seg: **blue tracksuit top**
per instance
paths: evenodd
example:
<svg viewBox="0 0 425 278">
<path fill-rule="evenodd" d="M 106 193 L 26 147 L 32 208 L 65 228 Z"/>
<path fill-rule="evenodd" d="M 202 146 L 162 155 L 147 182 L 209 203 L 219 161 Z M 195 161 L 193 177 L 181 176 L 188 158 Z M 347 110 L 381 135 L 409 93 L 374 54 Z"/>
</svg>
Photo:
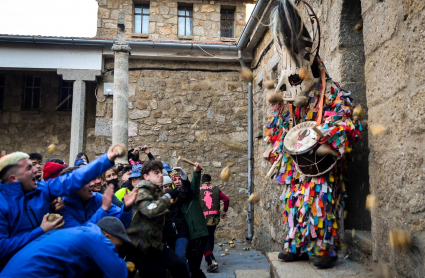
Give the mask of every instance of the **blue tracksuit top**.
<svg viewBox="0 0 425 278">
<path fill-rule="evenodd" d="M 24 194 L 20 182 L 0 184 L 0 271 L 10 258 L 18 251 L 30 242 L 44 233 L 42 229 L 39 227 L 45 214 L 50 212 L 50 204 L 53 199 L 60 196 L 67 196 L 75 194 L 78 190 L 113 166 L 105 154 L 90 163 L 72 172 L 47 181 L 42 181 L 37 183 L 37 188 Z"/>
<path fill-rule="evenodd" d="M 28 244 L 12 257 L 0 274 L 0 277 L 23 277 L 27 278 L 36 277 L 80 277 L 90 269 L 100 270 L 104 273 L 104 277 L 115 277 L 120 278 L 127 277 L 127 272 L 126 263 L 119 257 L 113 244 L 102 233 L 100 228 L 96 225 L 91 223 L 85 226 L 50 231 L 39 237 Z"/>
<path fill-rule="evenodd" d="M 79 196 L 75 196 L 70 198 L 64 198 L 65 207 L 60 213 L 64 218 L 65 223 L 63 227 L 64 228 L 74 227 L 91 223 L 95 224 L 102 218 L 106 216 L 112 216 L 116 217 L 121 220 L 124 225 L 126 229 L 130 226 L 132 218 L 132 208 L 127 212 L 124 211 L 124 204 L 121 208 L 111 203 L 111 208 L 107 211 L 101 208 L 103 195 L 99 193 L 94 192 L 88 202 L 84 206 Z"/>
</svg>

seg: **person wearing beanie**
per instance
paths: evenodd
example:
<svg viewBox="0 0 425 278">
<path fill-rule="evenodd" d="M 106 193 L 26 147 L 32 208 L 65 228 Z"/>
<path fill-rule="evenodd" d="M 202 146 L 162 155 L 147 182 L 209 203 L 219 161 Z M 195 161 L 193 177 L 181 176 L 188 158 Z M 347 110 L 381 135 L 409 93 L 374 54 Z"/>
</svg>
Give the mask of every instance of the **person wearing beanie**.
<svg viewBox="0 0 425 278">
<path fill-rule="evenodd" d="M 165 223 L 163 230 L 163 238 L 166 243 L 169 247 L 175 251 L 176 255 L 182 259 L 185 263 L 189 272 L 189 267 L 187 263 L 186 252 L 189 241 L 189 229 L 182 211 L 181 205 L 185 202 L 190 198 L 190 194 L 189 189 L 190 183 L 187 183 L 177 189 L 178 193 L 178 197 L 171 199 L 171 204 L 168 208 L 170 212 L 169 216 Z M 162 190 L 166 193 L 172 189 L 172 179 L 168 176 L 164 176 Z"/>
<path fill-rule="evenodd" d="M 30 243 L 12 257 L 0 274 L 1 277 L 24 277 L 28 278 L 49 277 L 80 277 L 85 273 L 88 278 L 88 270 L 92 277 L 127 277 L 128 273 L 126 263 L 118 255 L 117 251 L 122 245 L 131 244 L 124 227 L 120 221 L 114 217 L 104 217 L 96 224 L 91 223 L 85 226 L 51 231 L 46 233 Z"/>
<path fill-rule="evenodd" d="M 0 178 L 1 182 L 0 189 L 0 271 L 10 258 L 27 244 L 46 232 L 62 227 L 64 225 L 62 217 L 53 222 L 47 221 L 51 201 L 62 196 L 73 195 L 81 188 L 103 172 L 112 166 L 115 159 L 119 154 L 113 149 L 117 146 L 125 149 L 124 145 L 114 145 L 109 148 L 108 152 L 86 166 L 76 170 L 72 173 L 45 181 L 36 181 L 37 168 L 33 167 L 28 155 L 26 153 L 16 152 L 6 155 L 0 158 Z"/>
<path fill-rule="evenodd" d="M 59 175 L 63 169 L 67 168 L 66 167 L 65 165 L 53 162 L 48 162 L 44 165 L 43 170 L 43 180 L 47 182 L 48 181 L 59 176 Z"/>
<path fill-rule="evenodd" d="M 32 164 L 37 170 L 36 178 L 38 182 L 39 180 L 40 182 L 42 175 L 42 164 L 43 156 L 39 153 L 35 153 L 36 152 L 32 153 L 28 153 L 29 157 L 30 161 L 31 159 Z"/>
<path fill-rule="evenodd" d="M 207 243 L 208 231 L 201 204 L 199 199 L 200 193 L 200 186 L 202 165 L 196 162 L 191 182 L 189 183 L 187 175 L 182 168 L 178 167 L 173 168 L 171 175 L 174 185 L 177 189 L 187 184 L 190 191 L 190 198 L 182 204 L 182 210 L 185 216 L 186 222 L 189 228 L 190 241 L 189 241 L 186 254 L 192 278 L 206 278 L 201 268 L 202 259 L 204 250 Z"/>
<path fill-rule="evenodd" d="M 53 162 L 48 162 L 44 165 L 43 170 L 43 180 L 46 181 L 50 180 L 59 176 L 60 172 L 64 169 L 66 168 L 66 164 L 61 164 Z M 61 197 L 56 197 L 51 203 L 51 211 L 54 212 L 60 212 L 65 206 L 65 204 Z"/>
</svg>

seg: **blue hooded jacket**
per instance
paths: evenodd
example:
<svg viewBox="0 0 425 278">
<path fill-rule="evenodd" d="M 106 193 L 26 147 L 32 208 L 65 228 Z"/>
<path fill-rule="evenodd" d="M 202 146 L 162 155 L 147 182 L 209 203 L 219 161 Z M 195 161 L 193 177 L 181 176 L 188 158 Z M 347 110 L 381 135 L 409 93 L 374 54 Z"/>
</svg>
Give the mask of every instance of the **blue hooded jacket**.
<svg viewBox="0 0 425 278">
<path fill-rule="evenodd" d="M 37 188 L 29 192 L 24 193 L 20 182 L 0 184 L 0 271 L 10 258 L 18 251 L 30 242 L 44 233 L 40 226 L 44 215 L 50 212 L 50 202 L 57 197 L 71 195 L 75 194 L 78 190 L 113 166 L 107 157 L 107 154 L 104 154 L 97 159 L 87 165 L 72 172 L 47 181 L 37 182 Z"/>
<path fill-rule="evenodd" d="M 101 209 L 103 194 L 93 192 L 92 196 L 84 206 L 79 196 L 75 196 L 70 198 L 64 198 L 65 208 L 60 212 L 64 219 L 65 223 L 63 227 L 64 228 L 74 227 L 82 225 L 84 226 L 90 223 L 96 224 L 100 219 L 106 216 L 112 216 L 117 218 L 121 220 L 124 225 L 126 229 L 130 226 L 132 218 L 132 208 L 127 212 L 124 211 L 125 207 L 123 204 L 122 209 L 111 203 L 111 208 L 106 212 L 102 207 Z"/>
<path fill-rule="evenodd" d="M 23 277 L 27 278 L 36 277 L 80 277 L 90 269 L 99 270 L 104 273 L 104 277 L 116 277 L 118 278 L 127 277 L 127 271 L 126 264 L 123 260 L 119 258 L 114 245 L 102 233 L 101 229 L 97 225 L 91 224 L 84 226 L 50 231 L 39 237 L 27 245 L 12 257 L 0 274 L 0 277 Z"/>
</svg>

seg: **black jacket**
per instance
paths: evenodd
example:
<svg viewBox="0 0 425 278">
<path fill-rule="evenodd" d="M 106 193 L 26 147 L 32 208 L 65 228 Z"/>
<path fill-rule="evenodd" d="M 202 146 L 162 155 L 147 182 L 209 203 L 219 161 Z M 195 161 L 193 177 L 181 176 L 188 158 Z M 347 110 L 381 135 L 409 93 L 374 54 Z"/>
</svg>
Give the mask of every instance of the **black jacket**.
<svg viewBox="0 0 425 278">
<path fill-rule="evenodd" d="M 179 238 L 183 237 L 189 239 L 189 230 L 188 226 L 186 222 L 184 213 L 182 212 L 181 205 L 188 200 L 190 200 L 191 194 L 189 189 L 190 187 L 190 182 L 187 180 L 182 180 L 182 185 L 180 189 L 179 195 L 173 204 L 170 205 L 169 209 L 170 213 L 169 217 L 166 221 L 163 231 L 163 237 L 165 241 L 170 246 L 174 246 L 175 241 Z"/>
</svg>

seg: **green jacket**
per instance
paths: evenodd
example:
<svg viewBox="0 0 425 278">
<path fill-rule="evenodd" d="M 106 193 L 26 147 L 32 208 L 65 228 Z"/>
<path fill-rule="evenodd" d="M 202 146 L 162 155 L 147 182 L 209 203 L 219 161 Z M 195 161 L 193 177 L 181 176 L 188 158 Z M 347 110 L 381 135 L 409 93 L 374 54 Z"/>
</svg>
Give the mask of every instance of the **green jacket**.
<svg viewBox="0 0 425 278">
<path fill-rule="evenodd" d="M 160 250 L 163 250 L 164 245 L 162 241 L 162 232 L 166 218 L 169 213 L 168 208 L 170 204 L 170 199 L 156 186 L 145 180 L 142 180 L 138 185 L 138 194 L 133 209 L 133 216 L 131 224 L 127 231 L 127 233 L 134 246 L 146 254 L 150 247 Z"/>
<path fill-rule="evenodd" d="M 194 171 L 192 179 L 190 188 L 192 197 L 188 202 L 182 204 L 182 210 L 185 214 L 185 218 L 188 225 L 189 226 L 190 240 L 196 239 L 201 237 L 208 236 L 208 231 L 205 218 L 203 214 L 203 210 L 199 198 L 200 192 L 200 188 L 201 174 Z"/>
</svg>

